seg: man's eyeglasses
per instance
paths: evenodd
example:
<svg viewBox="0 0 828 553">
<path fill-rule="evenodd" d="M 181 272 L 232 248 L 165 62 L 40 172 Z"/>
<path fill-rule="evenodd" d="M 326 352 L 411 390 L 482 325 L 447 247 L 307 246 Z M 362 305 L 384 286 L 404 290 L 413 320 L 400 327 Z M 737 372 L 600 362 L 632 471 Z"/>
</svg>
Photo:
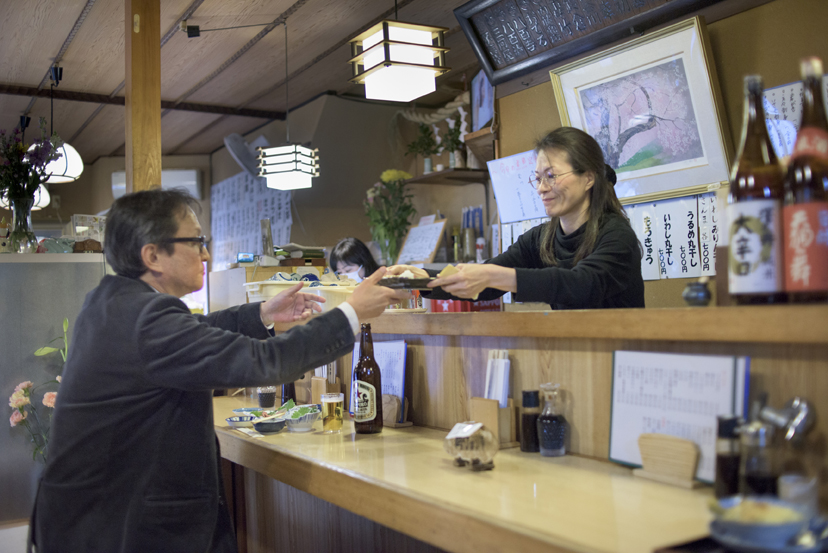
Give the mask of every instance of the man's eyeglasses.
<svg viewBox="0 0 828 553">
<path fill-rule="evenodd" d="M 558 174 L 554 174 L 549 171 L 547 171 L 541 174 L 534 174 L 529 177 L 529 182 L 532 187 L 536 189 L 540 187 L 541 183 L 545 181 L 550 186 L 554 186 L 558 178 L 575 172 L 575 170 L 567 172 Z"/>
<path fill-rule="evenodd" d="M 178 243 L 193 243 L 198 244 L 200 253 L 202 252 L 210 245 L 210 241 L 207 237 L 202 235 L 197 237 L 183 237 L 166 239 L 160 242 L 163 244 Z"/>
</svg>

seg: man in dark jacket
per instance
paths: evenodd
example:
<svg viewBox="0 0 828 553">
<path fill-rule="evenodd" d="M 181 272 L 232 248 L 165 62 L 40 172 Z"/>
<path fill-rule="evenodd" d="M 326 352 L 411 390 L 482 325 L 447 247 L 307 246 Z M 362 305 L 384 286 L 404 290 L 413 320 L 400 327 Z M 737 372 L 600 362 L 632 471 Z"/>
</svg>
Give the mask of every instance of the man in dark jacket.
<svg viewBox="0 0 828 553">
<path fill-rule="evenodd" d="M 115 202 L 107 218 L 105 254 L 116 275 L 105 276 L 98 287 L 89 294 L 77 320 L 54 415 L 48 462 L 41 482 L 32 519 L 32 537 L 38 552 L 181 552 L 236 551 L 235 540 L 227 510 L 221 498 L 217 443 L 213 427 L 212 389 L 277 384 L 294 380 L 309 369 L 328 363 L 352 350 L 360 319 L 378 316 L 387 305 L 401 301 L 402 294 L 376 285 L 384 268 L 361 284 L 345 304 L 275 337 L 271 324 L 307 319 L 315 311 L 321 311 L 318 295 L 300 293 L 301 283 L 264 303 L 248 304 L 203 316 L 191 314 L 179 297 L 203 287 L 203 261 L 210 259 L 194 209 L 196 201 L 184 192 L 155 190 L 126 195 Z"/>
</svg>

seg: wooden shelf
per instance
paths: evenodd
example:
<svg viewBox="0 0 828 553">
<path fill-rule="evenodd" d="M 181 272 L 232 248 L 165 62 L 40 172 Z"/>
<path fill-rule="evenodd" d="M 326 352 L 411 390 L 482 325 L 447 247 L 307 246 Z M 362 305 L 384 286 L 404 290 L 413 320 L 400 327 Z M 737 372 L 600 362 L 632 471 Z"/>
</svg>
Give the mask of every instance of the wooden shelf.
<svg viewBox="0 0 828 553">
<path fill-rule="evenodd" d="M 442 171 L 429 173 L 425 175 L 412 178 L 407 180 L 407 184 L 431 184 L 452 185 L 481 184 L 486 185 L 489 179 L 489 175 L 487 170 L 477 169 L 467 169 L 447 169 Z"/>
<path fill-rule="evenodd" d="M 657 340 L 688 342 L 728 342 L 753 343 L 828 344 L 828 305 L 791 306 L 793 305 L 771 306 L 641 309 L 576 310 L 571 311 L 411 314 L 383 315 L 370 321 L 374 334 L 526 337 Z M 285 330 L 293 325 L 277 325 L 277 330 Z"/>
</svg>

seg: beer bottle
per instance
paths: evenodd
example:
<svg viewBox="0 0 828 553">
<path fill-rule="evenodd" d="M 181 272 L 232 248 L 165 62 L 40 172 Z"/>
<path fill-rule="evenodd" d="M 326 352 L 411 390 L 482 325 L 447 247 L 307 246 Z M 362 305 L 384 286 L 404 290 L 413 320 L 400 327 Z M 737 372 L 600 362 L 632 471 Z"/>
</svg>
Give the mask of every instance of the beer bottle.
<svg viewBox="0 0 828 553">
<path fill-rule="evenodd" d="M 383 427 L 381 379 L 380 369 L 374 358 L 373 344 L 370 324 L 364 323 L 361 325 L 360 356 L 355 371 L 353 385 L 356 389 L 354 395 L 355 401 L 354 412 L 355 432 L 362 434 L 380 433 Z"/>
<path fill-rule="evenodd" d="M 828 123 L 823 102 L 822 87 L 822 62 L 819 58 L 812 57 L 801 60 L 801 70 L 803 81 L 803 109 L 801 123 L 785 182 L 784 205 L 782 211 L 784 240 L 785 288 L 791 302 L 824 301 L 828 298 Z"/>
<path fill-rule="evenodd" d="M 741 146 L 731 174 L 727 213 L 729 226 L 729 292 L 734 302 L 740 304 L 780 302 L 784 299 L 781 242 L 781 203 L 783 195 L 784 172 L 776 157 L 767 131 L 763 103 L 763 82 L 759 75 L 749 75 L 744 78 L 745 93 L 744 116 Z"/>
</svg>

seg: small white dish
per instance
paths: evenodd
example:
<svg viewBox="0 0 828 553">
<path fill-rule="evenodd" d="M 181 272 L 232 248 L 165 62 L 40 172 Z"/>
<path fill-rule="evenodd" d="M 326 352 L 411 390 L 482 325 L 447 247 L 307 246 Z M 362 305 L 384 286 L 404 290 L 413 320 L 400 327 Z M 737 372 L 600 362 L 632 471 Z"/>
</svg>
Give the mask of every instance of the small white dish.
<svg viewBox="0 0 828 553">
<path fill-rule="evenodd" d="M 287 419 L 287 425 L 290 432 L 310 432 L 314 423 L 321 413 L 318 410 L 317 411 L 304 415 L 296 419 Z"/>
<path fill-rule="evenodd" d="M 256 418 L 252 416 L 243 415 L 245 416 L 237 416 L 229 417 L 225 419 L 229 426 L 236 428 L 251 427 L 253 426 L 253 422 Z"/>
<path fill-rule="evenodd" d="M 232 410 L 233 414 L 237 416 L 243 416 L 250 415 L 256 411 L 262 411 L 264 408 L 256 407 L 245 407 L 243 408 L 237 408 Z"/>
</svg>

